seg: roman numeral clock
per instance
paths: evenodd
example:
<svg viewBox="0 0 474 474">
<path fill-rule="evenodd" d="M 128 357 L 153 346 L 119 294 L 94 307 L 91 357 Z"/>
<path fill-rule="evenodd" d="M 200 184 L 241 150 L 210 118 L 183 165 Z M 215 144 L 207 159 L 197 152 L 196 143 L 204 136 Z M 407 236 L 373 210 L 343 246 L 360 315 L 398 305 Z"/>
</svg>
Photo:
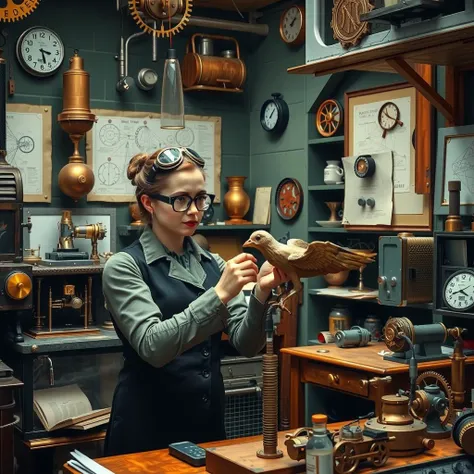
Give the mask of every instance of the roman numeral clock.
<svg viewBox="0 0 474 474">
<path fill-rule="evenodd" d="M 334 38 L 339 41 L 342 47 L 346 48 L 357 45 L 361 40 L 365 36 L 370 32 L 370 23 L 360 21 L 360 15 L 370 12 L 374 8 L 371 4 L 369 0 L 334 0 L 334 6 L 332 10 L 332 17 L 331 26 Z"/>
</svg>

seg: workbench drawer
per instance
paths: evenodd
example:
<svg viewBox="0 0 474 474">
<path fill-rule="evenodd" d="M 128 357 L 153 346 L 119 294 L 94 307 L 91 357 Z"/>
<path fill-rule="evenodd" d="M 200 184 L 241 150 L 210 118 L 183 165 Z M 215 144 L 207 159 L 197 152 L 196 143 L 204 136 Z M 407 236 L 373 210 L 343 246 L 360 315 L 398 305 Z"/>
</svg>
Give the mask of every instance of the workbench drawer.
<svg viewBox="0 0 474 474">
<path fill-rule="evenodd" d="M 353 371 L 336 366 L 329 366 L 325 364 L 320 364 L 310 360 L 301 360 L 302 377 L 302 381 L 306 383 L 313 383 L 325 387 L 340 391 L 346 392 L 363 397 L 369 397 L 369 383 L 367 378 L 359 372 Z"/>
</svg>

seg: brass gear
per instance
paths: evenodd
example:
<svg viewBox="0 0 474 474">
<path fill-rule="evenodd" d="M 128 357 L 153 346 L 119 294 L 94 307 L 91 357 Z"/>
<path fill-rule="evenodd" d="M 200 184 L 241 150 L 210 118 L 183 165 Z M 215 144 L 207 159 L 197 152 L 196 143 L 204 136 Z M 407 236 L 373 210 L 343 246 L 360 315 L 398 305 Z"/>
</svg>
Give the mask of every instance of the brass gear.
<svg viewBox="0 0 474 474">
<path fill-rule="evenodd" d="M 426 371 L 418 376 L 416 383 L 420 390 L 424 390 L 424 386 L 432 384 L 433 383 L 427 383 L 426 380 L 431 378 L 436 380 L 435 385 L 439 386 L 445 394 L 448 401 L 448 405 L 447 410 L 444 416 L 441 420 L 441 424 L 444 426 L 452 421 L 454 413 L 454 399 L 451 387 L 445 377 L 438 373 L 434 371 Z M 422 387 L 422 382 L 424 384 Z"/>
<path fill-rule="evenodd" d="M 139 5 L 141 0 L 129 0 L 128 3 L 131 14 L 138 26 L 147 33 L 152 34 L 156 37 L 169 37 L 178 33 L 183 30 L 187 23 L 188 23 L 191 16 L 192 6 L 192 0 L 183 0 L 185 3 L 185 10 L 179 23 L 169 29 L 164 28 L 167 20 L 161 21 L 161 29 L 154 29 L 145 22 L 140 14 Z"/>
<path fill-rule="evenodd" d="M 21 3 L 16 3 L 12 0 L 6 0 L 6 7 L 0 7 L 0 21 L 5 22 L 13 22 L 18 21 L 23 19 L 32 13 L 36 9 L 38 5 L 40 0 L 25 0 Z"/>
</svg>

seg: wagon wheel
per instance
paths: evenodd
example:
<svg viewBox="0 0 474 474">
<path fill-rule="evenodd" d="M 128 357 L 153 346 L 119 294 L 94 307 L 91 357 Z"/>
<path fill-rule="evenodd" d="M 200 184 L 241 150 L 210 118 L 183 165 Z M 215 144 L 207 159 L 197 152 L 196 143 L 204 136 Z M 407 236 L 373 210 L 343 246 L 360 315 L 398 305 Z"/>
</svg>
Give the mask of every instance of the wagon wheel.
<svg viewBox="0 0 474 474">
<path fill-rule="evenodd" d="M 334 461 L 335 471 L 339 474 L 349 474 L 353 472 L 357 469 L 359 463 L 359 459 L 352 457 L 356 455 L 356 451 L 353 444 L 349 442 L 343 442 L 335 446 L 334 455 Z"/>
<path fill-rule="evenodd" d="M 389 456 L 390 450 L 386 443 L 381 442 L 377 443 L 373 443 L 370 448 L 370 453 L 373 454 L 368 457 L 368 459 L 374 466 L 379 467 L 384 465 L 387 461 Z"/>
<path fill-rule="evenodd" d="M 322 136 L 327 137 L 333 136 L 339 128 L 342 122 L 343 116 L 343 112 L 341 107 L 337 101 L 330 99 L 323 102 L 320 106 L 316 114 L 316 126 L 318 131 Z"/>
</svg>

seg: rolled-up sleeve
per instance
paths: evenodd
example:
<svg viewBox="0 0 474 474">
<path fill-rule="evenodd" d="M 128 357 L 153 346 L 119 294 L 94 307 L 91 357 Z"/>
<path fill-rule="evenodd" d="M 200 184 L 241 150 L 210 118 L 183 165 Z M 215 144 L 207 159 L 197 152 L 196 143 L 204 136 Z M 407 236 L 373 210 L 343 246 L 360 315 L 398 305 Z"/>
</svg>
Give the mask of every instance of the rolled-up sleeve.
<svg viewBox="0 0 474 474">
<path fill-rule="evenodd" d="M 265 304 L 259 301 L 252 292 L 249 299 L 249 304 L 246 303 L 244 293 L 242 291 L 226 305 L 228 313 L 226 332 L 231 343 L 239 353 L 247 357 L 251 357 L 256 355 L 261 351 L 265 344 Z M 221 273 L 223 272 L 226 263 L 222 258 L 215 254 L 213 255 L 219 266 Z"/>
<path fill-rule="evenodd" d="M 141 358 L 155 367 L 162 367 L 188 349 L 202 342 L 212 335 L 224 329 L 226 324 L 232 319 L 233 310 L 223 304 L 212 287 L 206 291 L 189 305 L 185 310 L 165 320 L 158 306 L 154 303 L 150 289 L 144 281 L 140 270 L 132 257 L 124 252 L 120 252 L 109 259 L 104 269 L 102 282 L 105 301 L 107 307 L 121 332 Z"/>
</svg>

